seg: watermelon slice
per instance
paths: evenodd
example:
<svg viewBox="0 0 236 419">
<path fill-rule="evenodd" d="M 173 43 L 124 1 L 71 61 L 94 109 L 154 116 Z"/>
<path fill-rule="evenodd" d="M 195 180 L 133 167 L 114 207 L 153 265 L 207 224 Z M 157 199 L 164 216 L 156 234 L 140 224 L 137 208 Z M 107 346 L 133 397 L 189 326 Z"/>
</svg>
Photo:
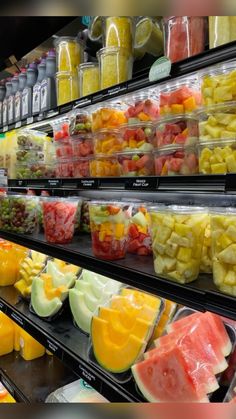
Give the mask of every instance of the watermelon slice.
<svg viewBox="0 0 236 419">
<path fill-rule="evenodd" d="M 184 354 L 179 347 L 175 347 L 162 352 L 133 366 L 132 371 L 135 380 L 140 390 L 147 400 L 151 402 L 207 402 L 209 401 L 206 395 L 202 393 L 194 381 L 189 370 L 188 363 Z"/>
<path fill-rule="evenodd" d="M 167 329 L 169 331 L 175 331 L 182 327 L 183 330 L 191 324 L 193 325 L 196 320 L 198 319 L 204 327 L 205 332 L 214 349 L 219 348 L 224 356 L 228 356 L 232 349 L 232 344 L 224 326 L 224 324 L 220 317 L 215 314 L 208 312 L 204 313 L 195 313 L 169 325 Z"/>
<path fill-rule="evenodd" d="M 199 357 L 202 362 L 211 366 L 214 374 L 220 373 L 227 369 L 228 365 L 224 357 L 218 347 L 209 340 L 207 333 L 205 333 L 204 327 L 200 324 L 199 324 L 197 320 L 195 325 L 190 325 L 189 327 L 181 328 L 175 332 L 173 332 L 160 338 L 155 341 L 155 347 L 161 347 L 167 345 L 172 345 L 179 341 L 187 334 L 190 338 L 196 350 Z"/>
<path fill-rule="evenodd" d="M 208 394 L 213 392 L 219 388 L 219 386 L 213 371 L 212 365 L 208 362 L 207 358 L 204 354 L 205 349 L 200 341 L 200 344 L 191 335 L 186 335 L 173 339 L 172 340 L 173 336 L 171 336 L 169 342 L 162 344 L 158 347 L 148 352 L 144 355 L 146 360 L 158 354 L 171 348 L 179 347 L 182 352 L 186 357 L 186 362 L 188 366 L 189 370 L 197 388 L 199 388 L 200 392 Z M 161 338 L 156 341 L 162 341 L 162 338 Z"/>
</svg>

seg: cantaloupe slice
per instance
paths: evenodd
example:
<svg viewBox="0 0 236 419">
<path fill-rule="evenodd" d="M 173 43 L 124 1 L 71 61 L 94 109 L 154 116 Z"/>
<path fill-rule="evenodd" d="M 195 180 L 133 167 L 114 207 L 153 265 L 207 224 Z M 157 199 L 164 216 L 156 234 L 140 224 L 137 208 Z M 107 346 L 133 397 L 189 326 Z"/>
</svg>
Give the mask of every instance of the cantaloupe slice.
<svg viewBox="0 0 236 419">
<path fill-rule="evenodd" d="M 143 353 L 145 349 L 146 345 L 146 341 L 138 338 L 133 335 L 129 335 L 128 338 L 124 344 L 123 343 L 119 345 L 111 342 L 109 335 L 109 331 L 108 322 L 98 317 L 93 317 L 91 327 L 91 334 L 93 346 L 94 354 L 99 364 L 105 369 L 111 372 L 116 373 L 120 373 L 128 370 L 139 358 Z"/>
<path fill-rule="evenodd" d="M 141 318 L 149 322 L 154 323 L 156 320 L 158 313 L 158 311 L 154 309 L 147 305 L 140 306 L 136 306 L 129 298 L 121 296 L 114 296 L 111 301 L 110 308 L 120 311 L 121 315 L 121 321 L 123 325 L 127 328 L 131 328 L 133 324 L 134 318 Z"/>
<path fill-rule="evenodd" d="M 123 288 L 121 291 L 121 295 L 127 297 L 131 298 L 137 305 L 142 305 L 146 304 L 148 305 L 155 310 L 159 310 L 161 303 L 161 302 L 160 298 L 156 297 L 146 293 L 142 292 L 138 290 L 127 288 Z"/>
</svg>

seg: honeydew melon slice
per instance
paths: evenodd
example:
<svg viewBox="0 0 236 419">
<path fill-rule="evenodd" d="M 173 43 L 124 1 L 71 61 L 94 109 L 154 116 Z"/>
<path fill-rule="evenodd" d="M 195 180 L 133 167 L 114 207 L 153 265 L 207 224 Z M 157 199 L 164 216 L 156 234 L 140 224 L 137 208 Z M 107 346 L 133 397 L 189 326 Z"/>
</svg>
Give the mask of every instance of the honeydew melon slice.
<svg viewBox="0 0 236 419">
<path fill-rule="evenodd" d="M 44 318 L 49 317 L 54 315 L 59 311 L 63 304 L 61 300 L 57 297 L 54 298 L 50 300 L 47 297 L 44 288 L 44 281 L 40 278 L 38 277 L 33 280 L 31 292 L 31 303 L 34 310 L 37 315 Z"/>
</svg>

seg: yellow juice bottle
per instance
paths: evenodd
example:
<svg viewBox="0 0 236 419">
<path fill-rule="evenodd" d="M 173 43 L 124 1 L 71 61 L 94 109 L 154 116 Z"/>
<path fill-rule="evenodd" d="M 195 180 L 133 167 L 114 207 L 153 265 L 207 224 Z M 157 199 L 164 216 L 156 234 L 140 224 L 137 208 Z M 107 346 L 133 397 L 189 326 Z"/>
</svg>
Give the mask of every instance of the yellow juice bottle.
<svg viewBox="0 0 236 419">
<path fill-rule="evenodd" d="M 16 403 L 15 399 L 13 398 L 4 386 L 3 386 L 1 382 L 0 383 L 0 403 Z"/>
<path fill-rule="evenodd" d="M 8 354 L 12 352 L 14 348 L 14 327 L 12 322 L 4 313 L 0 312 L 0 356 Z"/>
<path fill-rule="evenodd" d="M 20 353 L 24 360 L 29 361 L 40 357 L 44 355 L 45 353 L 45 348 L 37 341 L 26 332 L 22 329 L 20 331 Z"/>
</svg>

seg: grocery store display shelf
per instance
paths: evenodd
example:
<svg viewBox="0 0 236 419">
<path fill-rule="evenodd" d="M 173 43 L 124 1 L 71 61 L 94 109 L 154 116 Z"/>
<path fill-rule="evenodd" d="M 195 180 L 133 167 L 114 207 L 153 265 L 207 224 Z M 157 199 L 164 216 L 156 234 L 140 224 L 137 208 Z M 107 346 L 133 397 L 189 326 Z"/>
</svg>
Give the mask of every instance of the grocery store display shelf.
<svg viewBox="0 0 236 419">
<path fill-rule="evenodd" d="M 117 261 L 106 261 L 95 258 L 92 253 L 90 236 L 82 235 L 75 237 L 72 243 L 65 246 L 51 244 L 46 242 L 43 234 L 33 235 L 28 236 L 7 232 L 0 231 L 0 237 L 27 247 L 61 259 L 68 262 L 107 276 L 124 283 L 155 294 L 201 311 L 209 310 L 219 314 L 236 320 L 236 313 L 235 298 L 218 292 L 212 281 L 212 275 L 200 275 L 197 280 L 189 284 L 179 284 L 156 276 L 153 267 L 153 262 L 152 257 L 146 256 L 127 255 L 125 259 Z"/>
<path fill-rule="evenodd" d="M 0 132 L 5 132 L 22 127 L 27 126 L 46 130 L 51 129 L 49 121 L 59 115 L 65 114 L 74 108 L 81 108 L 114 98 L 133 91 L 155 85 L 160 82 L 173 78 L 180 77 L 192 72 L 195 72 L 205 67 L 223 62 L 235 58 L 235 54 L 236 40 L 234 42 L 211 49 L 182 61 L 172 64 L 170 76 L 154 82 L 150 82 L 148 77 L 149 69 L 142 76 L 136 77 L 128 81 L 97 92 L 95 94 L 83 97 L 77 100 L 58 107 L 42 114 L 30 117 L 22 121 L 1 128 Z"/>
<path fill-rule="evenodd" d="M 85 178 L 43 179 L 8 179 L 8 186 L 11 188 L 26 188 L 28 187 L 38 189 L 46 188 L 47 189 L 91 190 L 103 189 L 120 190 L 154 191 L 162 191 L 166 190 L 181 191 L 185 190 L 189 191 L 206 192 L 221 192 L 236 191 L 236 174 L 227 174 L 225 175 L 212 175 L 166 176 L 135 177 Z"/>
<path fill-rule="evenodd" d="M 22 300 L 16 290 L 12 287 L 6 287 L 0 289 L 0 309 L 41 343 L 77 375 L 86 381 L 106 398 L 110 401 L 117 402 L 139 402 L 144 400 L 137 390 L 134 382 L 130 375 L 126 382 L 119 383 L 114 380 L 113 376 L 108 374 L 92 362 L 91 356 L 89 351 L 90 347 L 90 340 L 88 336 L 83 333 L 73 325 L 72 317 L 68 309 L 65 309 L 62 316 L 51 322 L 47 322 L 39 318 L 30 312 L 28 304 Z M 58 388 L 61 383 L 58 379 Z M 19 382 L 19 379 L 14 381 L 15 383 Z M 43 380 L 43 373 L 40 379 Z M 1 358 L 0 360 L 0 369 L 1 367 Z"/>
<path fill-rule="evenodd" d="M 26 361 L 20 356 L 18 352 L 13 352 L 13 353 L 0 357 L 0 380 L 16 400 L 16 401 L 30 403 L 38 403 L 45 402 L 46 397 L 55 390 L 77 379 L 77 376 L 68 368 L 63 365 L 63 363 L 53 356 L 48 355 L 31 361 Z"/>
</svg>

